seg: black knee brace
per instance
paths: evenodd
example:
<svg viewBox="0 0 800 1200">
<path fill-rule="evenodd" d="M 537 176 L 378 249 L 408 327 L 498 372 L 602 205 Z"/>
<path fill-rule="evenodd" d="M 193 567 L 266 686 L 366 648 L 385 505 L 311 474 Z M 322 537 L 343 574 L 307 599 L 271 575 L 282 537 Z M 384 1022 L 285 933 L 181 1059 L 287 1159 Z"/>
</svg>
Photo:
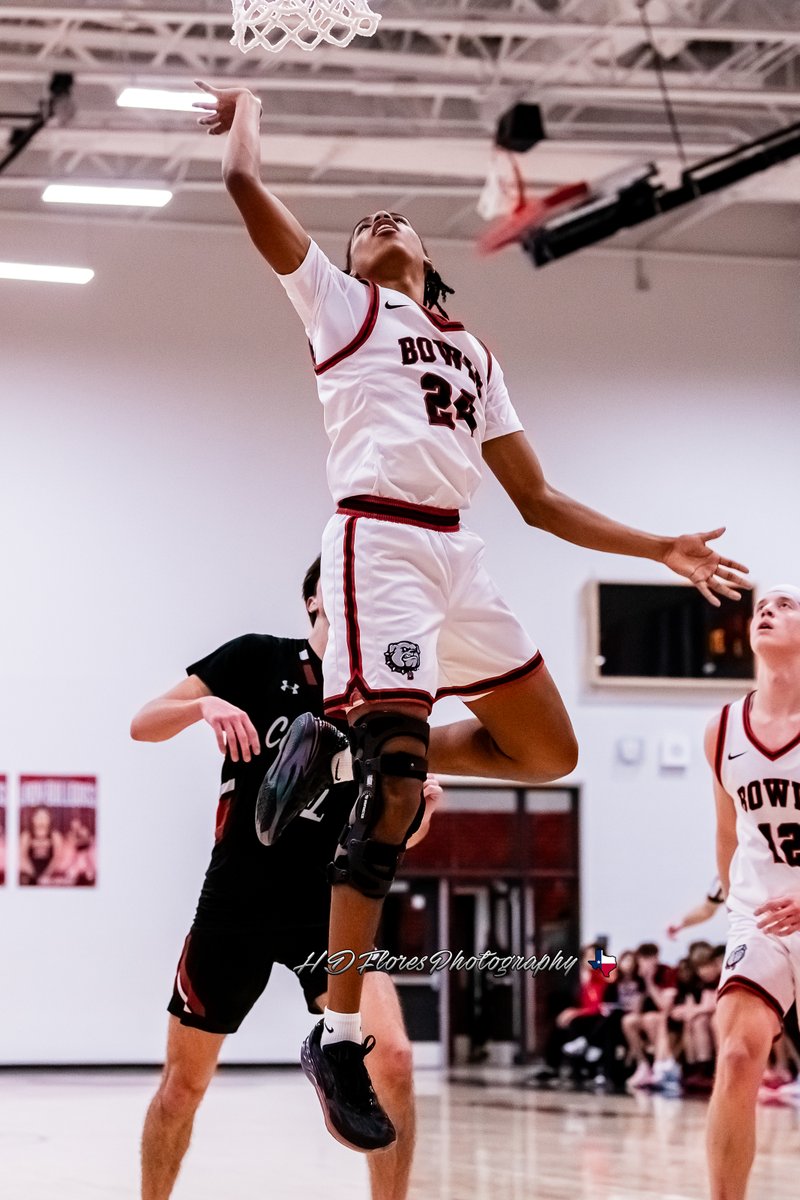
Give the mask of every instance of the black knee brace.
<svg viewBox="0 0 800 1200">
<path fill-rule="evenodd" d="M 398 714 L 375 713 L 366 715 L 351 726 L 350 737 L 355 779 L 359 788 L 358 796 L 329 871 L 330 884 L 348 883 L 368 898 L 382 899 L 388 894 L 409 837 L 418 829 L 424 816 L 425 802 L 422 796 L 416 813 L 400 844 L 394 845 L 377 841 L 369 835 L 383 812 L 382 777 L 411 778 L 424 782 L 427 776 L 427 758 L 402 751 L 383 752 L 383 745 L 396 737 L 412 737 L 422 741 L 427 752 L 429 737 L 428 722 Z"/>
</svg>

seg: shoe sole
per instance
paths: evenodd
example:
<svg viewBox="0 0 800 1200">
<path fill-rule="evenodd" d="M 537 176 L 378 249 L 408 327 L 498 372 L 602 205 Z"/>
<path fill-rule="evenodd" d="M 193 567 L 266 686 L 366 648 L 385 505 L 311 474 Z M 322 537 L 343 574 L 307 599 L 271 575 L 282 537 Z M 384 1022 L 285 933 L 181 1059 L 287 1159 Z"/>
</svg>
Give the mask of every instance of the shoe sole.
<svg viewBox="0 0 800 1200">
<path fill-rule="evenodd" d="M 310 1055 L 304 1042 L 301 1048 L 300 1062 L 302 1070 L 313 1086 L 317 1095 L 322 1111 L 324 1122 L 327 1130 L 332 1137 L 343 1146 L 358 1153 L 370 1154 L 377 1153 L 390 1148 L 396 1142 L 396 1136 L 384 1146 L 376 1147 L 370 1149 L 353 1143 L 335 1128 L 330 1119 L 327 1102 L 316 1077 Z"/>
</svg>

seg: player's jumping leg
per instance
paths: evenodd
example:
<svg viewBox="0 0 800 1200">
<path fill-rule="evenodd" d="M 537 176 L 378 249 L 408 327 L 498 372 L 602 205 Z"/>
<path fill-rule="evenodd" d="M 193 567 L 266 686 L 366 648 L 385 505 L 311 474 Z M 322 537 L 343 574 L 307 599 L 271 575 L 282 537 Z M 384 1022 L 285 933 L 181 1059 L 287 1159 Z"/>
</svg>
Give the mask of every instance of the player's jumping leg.
<svg viewBox="0 0 800 1200">
<path fill-rule="evenodd" d="M 141 1200 L 167 1200 L 171 1195 L 181 1164 L 189 1145 L 195 1114 L 213 1077 L 224 1037 L 181 1025 L 176 1017 L 170 1015 L 166 1060 L 159 1087 L 148 1109 L 144 1125 L 141 1148 Z"/>
<path fill-rule="evenodd" d="M 744 1200 L 755 1151 L 756 1099 L 774 1036 L 780 1031 L 780 1023 L 774 1010 L 756 994 L 742 987 L 736 987 L 720 996 L 717 1008 L 719 1047 L 715 1084 L 709 1108 L 707 1132 L 707 1149 L 712 1200 Z"/>
<path fill-rule="evenodd" d="M 431 727 L 428 761 L 433 773 L 509 779 L 532 785 L 550 782 L 570 773 L 577 763 L 578 748 L 572 724 L 559 693 L 545 665 L 519 682 L 502 685 L 481 699 L 466 702 L 476 719 Z M 309 715 L 296 719 L 291 731 L 293 773 L 287 773 L 284 758 L 278 757 L 269 771 L 261 795 L 281 795 L 281 811 L 295 815 L 324 784 L 333 782 L 331 755 L 341 758 L 340 743 L 333 745 L 329 724 Z M 306 781 L 313 780 L 313 787 L 307 788 Z M 367 705 L 355 711 L 363 714 Z M 288 822 L 284 814 L 281 829 Z M 412 714 L 420 709 L 408 708 Z"/>
<path fill-rule="evenodd" d="M 477 719 L 432 727 L 429 754 L 430 770 L 435 773 L 508 779 L 530 784 L 546 783 L 560 778 L 572 771 L 577 763 L 578 748 L 572 725 L 560 695 L 546 667 L 542 665 L 536 672 L 517 682 L 505 684 L 482 698 L 466 702 Z"/>
<path fill-rule="evenodd" d="M 378 705 L 361 705 L 350 714 L 355 777 L 359 787 L 358 799 L 333 866 L 329 954 L 334 965 L 340 954 L 354 955 L 354 966 L 331 975 L 325 1016 L 304 1042 L 301 1059 L 304 1069 L 317 1091 L 329 1131 L 352 1149 L 371 1150 L 386 1147 L 394 1141 L 395 1131 L 376 1099 L 363 1059 L 373 1046 L 361 1042 L 360 1006 L 363 975 L 355 968 L 374 947 L 383 900 L 388 893 L 408 839 L 423 816 L 422 785 L 427 773 L 428 728 L 417 705 L 406 705 L 390 710 Z"/>
</svg>

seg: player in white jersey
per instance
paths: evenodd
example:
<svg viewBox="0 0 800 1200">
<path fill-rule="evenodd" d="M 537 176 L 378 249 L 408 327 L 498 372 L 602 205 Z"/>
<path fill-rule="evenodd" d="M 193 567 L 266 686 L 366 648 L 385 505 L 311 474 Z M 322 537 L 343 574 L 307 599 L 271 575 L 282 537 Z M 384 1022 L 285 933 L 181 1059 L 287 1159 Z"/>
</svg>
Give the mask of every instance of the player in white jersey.
<svg viewBox="0 0 800 1200">
<path fill-rule="evenodd" d="M 670 538 L 641 533 L 594 512 L 549 486 L 510 402 L 500 367 L 478 340 L 436 308 L 445 289 L 414 229 L 402 214 L 380 211 L 360 220 L 349 241 L 347 271 L 336 269 L 292 215 L 260 182 L 260 102 L 246 89 L 216 89 L 201 83 L 210 96 L 202 122 L 212 134 L 229 132 L 222 174 L 256 247 L 280 278 L 309 335 L 329 442 L 328 479 L 338 510 L 324 530 L 321 583 L 331 627 L 324 663 L 326 712 L 347 715 L 360 798 L 334 867 L 329 952 L 367 953 L 374 943 L 381 907 L 419 812 L 429 741 L 431 763 L 442 773 L 508 778 L 531 784 L 557 779 L 574 768 L 578 750 L 569 717 L 538 650 L 504 603 L 483 565 L 481 539 L 460 529 L 459 510 L 469 504 L 486 461 L 527 522 L 588 548 L 657 559 L 691 581 L 715 604 L 714 592 L 737 597 L 740 565 L 719 556 L 707 543 L 724 531 Z M 328 1126 L 345 1144 L 358 1148 L 372 1116 L 354 1098 L 363 1065 L 359 1008 L 361 976 L 352 970 L 332 976 L 324 1019 L 304 1044 L 302 1062 L 319 1093 Z M 275 802 L 278 814 L 297 780 L 312 774 L 308 748 L 325 744 L 326 731 L 312 717 L 284 743 Z M 435 698 L 448 693 L 463 696 L 476 718 L 431 731 L 426 721 Z M 352 1077 L 335 1076 L 323 1050 L 346 1040 L 353 1045 Z"/>
<path fill-rule="evenodd" d="M 755 1109 L 758 1090 L 773 1042 L 782 1030 L 784 1014 L 800 996 L 800 587 L 781 585 L 767 591 L 756 604 L 750 636 L 757 663 L 757 688 L 713 718 L 706 733 L 706 753 L 715 775 L 718 868 L 731 920 L 717 1011 L 719 1047 L 716 1080 L 709 1113 L 708 1153 L 712 1200 L 743 1200 L 755 1151 Z"/>
</svg>

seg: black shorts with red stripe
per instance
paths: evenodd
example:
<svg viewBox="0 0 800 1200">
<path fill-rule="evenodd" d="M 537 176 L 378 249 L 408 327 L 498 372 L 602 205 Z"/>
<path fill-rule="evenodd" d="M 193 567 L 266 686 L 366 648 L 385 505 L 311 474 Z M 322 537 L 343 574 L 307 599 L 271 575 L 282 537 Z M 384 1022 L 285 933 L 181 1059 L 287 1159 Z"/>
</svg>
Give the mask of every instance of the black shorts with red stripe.
<svg viewBox="0 0 800 1200">
<path fill-rule="evenodd" d="M 309 1012 L 317 1014 L 322 1011 L 316 1001 L 327 991 L 329 978 L 325 968 L 328 927 L 325 922 L 313 925 L 286 925 L 272 932 L 230 924 L 195 924 L 186 939 L 178 966 L 168 1011 L 184 1025 L 215 1034 L 234 1033 L 265 990 L 275 964 L 282 964 L 292 970 L 304 995 Z"/>
</svg>

